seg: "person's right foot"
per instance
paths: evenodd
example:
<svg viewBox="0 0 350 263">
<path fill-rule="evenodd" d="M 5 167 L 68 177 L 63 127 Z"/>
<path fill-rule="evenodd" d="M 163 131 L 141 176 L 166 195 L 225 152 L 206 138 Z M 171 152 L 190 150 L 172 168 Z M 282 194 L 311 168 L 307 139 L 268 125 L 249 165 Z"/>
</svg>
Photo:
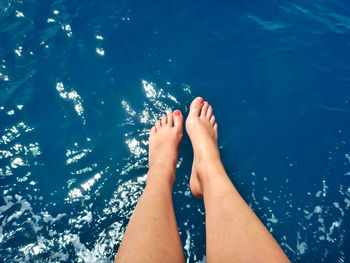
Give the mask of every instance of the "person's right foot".
<svg viewBox="0 0 350 263">
<path fill-rule="evenodd" d="M 205 172 L 205 167 L 211 163 L 221 162 L 217 142 L 217 124 L 214 116 L 212 113 L 212 107 L 200 97 L 198 97 L 191 103 L 189 115 L 186 120 L 186 130 L 190 138 L 192 144 L 194 155 L 192 170 L 190 181 L 190 188 L 193 194 L 197 197 L 202 198 L 203 194 L 201 179 Z"/>
</svg>

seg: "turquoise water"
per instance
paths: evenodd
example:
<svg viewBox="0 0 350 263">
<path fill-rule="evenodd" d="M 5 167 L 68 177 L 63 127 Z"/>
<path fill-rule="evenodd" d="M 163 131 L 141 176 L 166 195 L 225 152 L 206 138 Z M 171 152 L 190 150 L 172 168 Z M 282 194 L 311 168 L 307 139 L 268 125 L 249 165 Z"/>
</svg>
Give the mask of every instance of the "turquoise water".
<svg viewBox="0 0 350 263">
<path fill-rule="evenodd" d="M 207 1 L 42 1 L 0 1 L 0 262 L 111 262 L 117 250 L 126 226 L 145 184 L 148 130 L 161 115 L 168 111 L 179 109 L 186 115 L 190 101 L 198 95 L 212 103 L 219 126 L 219 142 L 224 164 L 230 177 L 242 195 L 261 219 L 293 262 L 350 262 L 349 210 L 350 206 L 350 95 L 350 4 L 346 1 L 255 1 L 251 2 Z M 180 152 L 174 195 L 174 204 L 187 262 L 205 262 L 205 231 L 203 202 L 191 196 L 188 184 L 192 159 L 192 151 L 189 140 L 185 136 Z"/>
</svg>

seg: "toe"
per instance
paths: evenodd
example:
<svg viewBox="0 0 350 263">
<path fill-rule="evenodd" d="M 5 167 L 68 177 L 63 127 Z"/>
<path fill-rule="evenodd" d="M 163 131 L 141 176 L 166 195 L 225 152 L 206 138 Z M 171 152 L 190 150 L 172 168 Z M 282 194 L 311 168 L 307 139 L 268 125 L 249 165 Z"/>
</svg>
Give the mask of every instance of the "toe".
<svg viewBox="0 0 350 263">
<path fill-rule="evenodd" d="M 218 127 L 217 123 L 215 123 L 213 127 L 216 132 L 218 128 Z"/>
<path fill-rule="evenodd" d="M 207 111 L 209 106 L 208 102 L 205 101 L 202 108 L 201 113 L 201 117 L 206 117 L 207 115 Z"/>
<path fill-rule="evenodd" d="M 155 125 L 157 130 L 161 127 L 161 121 L 159 120 L 158 119 Z"/>
<path fill-rule="evenodd" d="M 165 115 L 164 114 L 161 118 L 161 125 L 164 126 L 167 124 L 167 116 Z"/>
<path fill-rule="evenodd" d="M 172 113 L 168 113 L 167 116 L 167 125 L 171 127 L 173 127 L 173 114 Z"/>
<path fill-rule="evenodd" d="M 212 107 L 210 104 L 207 111 L 207 118 L 210 119 L 212 115 Z"/>
<path fill-rule="evenodd" d="M 173 114 L 174 116 L 174 127 L 179 128 L 177 129 L 182 129 L 183 118 L 181 112 L 179 110 L 175 110 Z"/>
<path fill-rule="evenodd" d="M 210 119 L 211 126 L 212 125 L 216 124 L 215 123 L 215 117 L 213 114 Z"/>
<path fill-rule="evenodd" d="M 192 101 L 190 108 L 190 111 L 189 115 L 195 116 L 199 116 L 200 114 L 200 112 L 203 106 L 203 98 L 199 97 L 196 98 L 196 99 Z"/>
<path fill-rule="evenodd" d="M 152 127 L 150 132 L 152 133 L 150 134 L 155 134 L 156 132 L 156 126 L 154 126 Z"/>
</svg>

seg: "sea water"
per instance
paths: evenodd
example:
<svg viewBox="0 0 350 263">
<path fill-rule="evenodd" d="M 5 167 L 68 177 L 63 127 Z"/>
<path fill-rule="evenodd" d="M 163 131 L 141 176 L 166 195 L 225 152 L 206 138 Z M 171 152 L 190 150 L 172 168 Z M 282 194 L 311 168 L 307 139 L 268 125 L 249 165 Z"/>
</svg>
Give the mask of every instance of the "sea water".
<svg viewBox="0 0 350 263">
<path fill-rule="evenodd" d="M 149 129 L 162 114 L 179 108 L 186 117 L 189 104 L 194 97 L 202 96 L 212 104 L 219 127 L 219 143 L 224 165 L 233 183 L 293 262 L 350 262 L 349 208 L 350 202 L 350 8 L 348 1 L 158 1 L 2 0 L 0 4 L 0 262 L 111 262 L 121 242 L 125 228 L 145 185 Z M 203 201 L 193 197 L 189 188 L 192 154 L 189 138 L 185 136 L 180 152 L 174 194 L 174 204 L 180 234 L 187 262 L 205 262 L 205 222 Z"/>
</svg>

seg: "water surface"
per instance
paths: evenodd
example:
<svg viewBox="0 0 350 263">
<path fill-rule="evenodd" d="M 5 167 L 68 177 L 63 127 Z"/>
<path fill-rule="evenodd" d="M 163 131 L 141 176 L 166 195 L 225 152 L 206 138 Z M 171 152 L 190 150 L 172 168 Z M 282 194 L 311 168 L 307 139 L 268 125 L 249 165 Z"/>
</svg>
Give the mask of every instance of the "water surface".
<svg viewBox="0 0 350 263">
<path fill-rule="evenodd" d="M 212 104 L 219 126 L 219 142 L 224 164 L 230 177 L 240 192 L 270 231 L 293 262 L 350 262 L 349 216 L 350 198 L 350 96 L 350 7 L 347 1 L 261 1 L 257 2 L 207 1 L 42 1 L 16 1 L 4 0 L 0 5 L 0 260 L 6 262 L 111 262 L 121 241 L 124 230 L 144 187 L 147 168 L 147 143 L 149 129 L 162 114 L 179 108 L 186 116 L 190 101 L 199 94 Z M 203 202 L 191 196 L 188 184 L 192 160 L 192 151 L 189 140 L 185 136 L 180 153 L 174 195 L 174 202 L 179 229 L 187 262 L 205 262 L 205 231 Z"/>
</svg>

